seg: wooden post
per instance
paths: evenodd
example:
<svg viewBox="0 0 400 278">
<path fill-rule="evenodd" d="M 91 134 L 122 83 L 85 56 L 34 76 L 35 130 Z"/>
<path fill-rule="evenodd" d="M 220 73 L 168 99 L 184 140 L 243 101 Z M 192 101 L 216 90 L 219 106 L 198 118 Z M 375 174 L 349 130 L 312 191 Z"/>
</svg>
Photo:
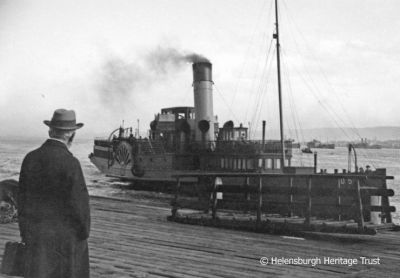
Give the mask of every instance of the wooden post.
<svg viewBox="0 0 400 278">
<path fill-rule="evenodd" d="M 261 223 L 262 204 L 262 177 L 260 174 L 259 179 L 258 196 L 258 200 L 257 217 L 257 227 L 259 227 Z"/>
<path fill-rule="evenodd" d="M 317 173 L 317 152 L 314 152 L 314 173 Z"/>
<path fill-rule="evenodd" d="M 293 216 L 293 193 L 292 195 L 293 189 L 293 177 L 290 177 L 289 180 L 290 189 L 288 190 L 290 190 L 289 197 L 289 205 L 288 203 L 289 207 L 289 211 L 288 216 L 291 217 Z"/>
<path fill-rule="evenodd" d="M 384 215 L 386 222 L 387 223 L 392 223 L 391 211 L 390 210 L 389 204 L 389 200 L 388 196 L 382 196 L 381 199 L 381 205 L 384 209 Z M 383 179 L 383 188 L 387 189 L 386 179 Z"/>
<path fill-rule="evenodd" d="M 305 223 L 306 225 L 310 225 L 311 223 L 311 213 L 312 201 L 311 196 L 312 182 L 312 178 L 310 177 L 308 177 L 307 181 L 308 185 L 307 200 L 307 207 Z"/>
<path fill-rule="evenodd" d="M 361 195 L 360 185 L 360 181 L 358 177 L 357 180 L 357 197 L 359 217 L 358 226 L 359 230 L 363 230 L 364 228 L 364 220 L 363 209 Z"/>
<path fill-rule="evenodd" d="M 217 186 L 216 179 L 218 178 L 214 177 L 216 178 L 212 179 L 214 184 L 213 186 L 212 205 L 212 219 L 216 219 L 217 203 L 217 190 L 218 184 Z"/>
<path fill-rule="evenodd" d="M 198 199 L 202 208 L 203 212 L 208 214 L 209 211 L 211 206 L 212 200 L 212 195 L 210 190 L 209 192 L 209 188 L 211 190 L 208 186 L 209 183 L 206 176 L 198 176 L 197 179 L 197 183 L 196 187 L 198 196 Z"/>
<path fill-rule="evenodd" d="M 171 213 L 172 211 L 172 217 L 175 218 L 178 208 L 178 200 L 180 188 L 181 186 L 180 178 L 178 175 L 177 180 L 175 195 L 173 203 L 173 207 Z"/>
<path fill-rule="evenodd" d="M 341 183 L 340 178 L 338 178 L 337 185 L 337 201 L 338 217 L 338 221 L 341 221 L 341 210 L 342 212 L 341 207 Z"/>
<path fill-rule="evenodd" d="M 266 122 L 264 119 L 262 122 L 262 152 L 266 151 L 265 150 L 265 132 Z"/>
</svg>

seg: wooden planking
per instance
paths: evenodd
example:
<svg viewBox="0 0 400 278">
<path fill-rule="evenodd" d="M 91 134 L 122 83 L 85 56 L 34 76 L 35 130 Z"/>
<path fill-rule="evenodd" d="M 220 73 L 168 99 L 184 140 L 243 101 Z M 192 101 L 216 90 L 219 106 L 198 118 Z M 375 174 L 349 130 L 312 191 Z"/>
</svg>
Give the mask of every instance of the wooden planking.
<svg viewBox="0 0 400 278">
<path fill-rule="evenodd" d="M 156 200 L 134 199 L 131 202 L 104 198 L 92 198 L 92 230 L 89 242 L 92 277 L 202 277 L 206 278 L 221 277 L 274 277 L 278 276 L 295 277 L 333 277 L 356 274 L 366 277 L 395 277 L 399 270 L 400 262 L 400 248 L 399 233 L 385 232 L 377 236 L 352 236 L 346 236 L 330 235 L 335 240 L 326 241 L 290 239 L 278 236 L 179 224 L 166 221 L 166 217 L 171 214 L 168 202 Z M 275 265 L 261 266 L 259 260 L 261 256 L 294 257 L 306 258 L 327 256 L 355 258 L 362 255 L 367 256 L 380 256 L 382 264 L 374 266 L 357 265 L 350 267 L 342 265 L 290 266 Z M 5 241 L 18 239 L 19 234 L 17 224 L 1 225 L 0 236 L 0 252 L 2 255 Z"/>
</svg>

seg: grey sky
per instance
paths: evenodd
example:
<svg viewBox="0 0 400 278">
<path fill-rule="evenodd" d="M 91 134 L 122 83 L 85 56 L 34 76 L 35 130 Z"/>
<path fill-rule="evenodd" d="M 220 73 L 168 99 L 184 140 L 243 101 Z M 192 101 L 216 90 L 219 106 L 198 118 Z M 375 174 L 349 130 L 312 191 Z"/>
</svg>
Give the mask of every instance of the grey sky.
<svg viewBox="0 0 400 278">
<path fill-rule="evenodd" d="M 142 130 L 146 130 L 155 113 L 168 106 L 193 105 L 191 64 L 170 65 L 164 73 L 149 67 L 147 57 L 159 49 L 173 48 L 183 52 L 196 52 L 209 58 L 213 64 L 215 88 L 214 111 L 222 123 L 228 120 L 259 125 L 260 119 L 266 119 L 272 129 L 277 127 L 276 95 L 275 76 L 272 70 L 263 74 L 263 67 L 274 27 L 273 23 L 272 0 L 235 1 L 231 0 L 206 1 L 180 0 L 79 0 L 34 0 L 0 0 L 0 118 L 2 134 L 46 135 L 46 128 L 41 121 L 50 118 L 54 109 L 62 107 L 75 109 L 79 120 L 86 124 L 81 133 L 87 137 L 109 133 L 125 119 L 125 126 L 136 125 L 136 120 L 140 117 Z M 319 127 L 354 126 L 399 126 L 400 85 L 399 81 L 400 63 L 400 17 L 400 0 L 280 0 L 280 7 L 284 81 L 285 125 L 288 129 Z M 108 77 L 119 80 L 118 87 L 104 87 Z M 265 75 L 269 77 L 267 81 L 259 82 Z M 119 76 L 110 75 L 110 68 Z M 263 96 L 259 95 L 259 88 L 263 88 Z M 260 116 L 253 112 L 260 108 Z"/>
</svg>

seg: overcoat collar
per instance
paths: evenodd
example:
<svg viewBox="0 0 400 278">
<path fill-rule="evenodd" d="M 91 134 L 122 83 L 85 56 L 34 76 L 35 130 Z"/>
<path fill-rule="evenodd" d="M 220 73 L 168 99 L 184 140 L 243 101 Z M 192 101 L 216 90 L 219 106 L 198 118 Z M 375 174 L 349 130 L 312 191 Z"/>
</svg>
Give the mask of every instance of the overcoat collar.
<svg viewBox="0 0 400 278">
<path fill-rule="evenodd" d="M 72 154 L 68 149 L 66 145 L 63 143 L 57 140 L 47 139 L 43 145 L 45 147 L 49 146 L 53 147 L 57 147 L 62 149 L 66 151 L 70 154 Z"/>
</svg>

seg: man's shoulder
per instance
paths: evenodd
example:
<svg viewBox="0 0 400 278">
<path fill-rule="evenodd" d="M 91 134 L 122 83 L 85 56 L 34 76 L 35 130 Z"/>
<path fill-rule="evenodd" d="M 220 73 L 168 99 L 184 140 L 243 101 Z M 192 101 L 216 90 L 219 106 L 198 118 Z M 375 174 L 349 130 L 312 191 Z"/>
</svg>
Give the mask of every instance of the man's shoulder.
<svg viewBox="0 0 400 278">
<path fill-rule="evenodd" d="M 50 156 L 54 158 L 61 159 L 65 162 L 69 164 L 72 164 L 80 166 L 79 160 L 70 152 L 64 143 L 54 140 L 48 139 L 38 150 L 43 152 L 44 154 L 45 155 Z"/>
<path fill-rule="evenodd" d="M 40 159 L 42 156 L 41 151 L 41 147 L 40 147 L 33 150 L 26 154 L 23 160 L 22 166 L 22 169 L 29 169 L 33 167 L 33 165 L 37 165 L 40 160 Z"/>
<path fill-rule="evenodd" d="M 31 151 L 26 155 L 24 160 L 36 160 L 42 158 L 48 157 L 50 158 L 61 159 L 68 162 L 72 162 L 76 163 L 75 160 L 77 160 L 67 148 L 66 146 L 63 146 L 61 142 L 57 142 L 52 140 L 47 140 L 47 141 L 43 143 L 40 147 Z"/>
<path fill-rule="evenodd" d="M 78 159 L 74 156 L 71 154 L 70 156 L 71 162 L 75 164 L 75 165 L 80 167 L 80 163 Z"/>
<path fill-rule="evenodd" d="M 39 155 L 41 151 L 39 150 L 43 147 L 38 147 L 40 148 L 37 148 L 31 151 L 26 154 L 25 159 L 26 160 L 30 159 L 35 158 Z"/>
</svg>

